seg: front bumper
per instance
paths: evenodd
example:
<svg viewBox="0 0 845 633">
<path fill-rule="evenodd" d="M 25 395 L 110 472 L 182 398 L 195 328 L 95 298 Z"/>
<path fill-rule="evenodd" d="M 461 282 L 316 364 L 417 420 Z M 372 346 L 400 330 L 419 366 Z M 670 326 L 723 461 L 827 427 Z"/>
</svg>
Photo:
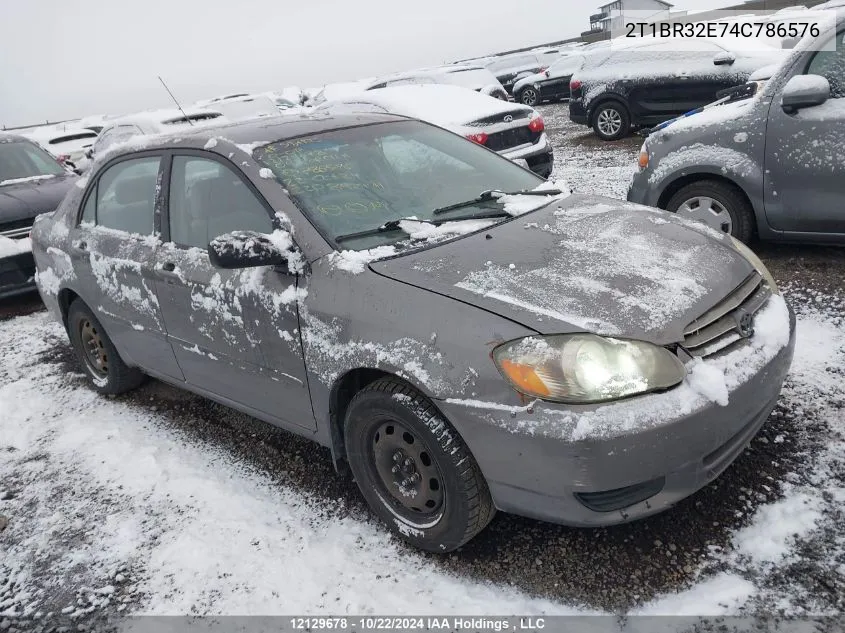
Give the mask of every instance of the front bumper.
<svg viewBox="0 0 845 633">
<path fill-rule="evenodd" d="M 31 252 L 24 252 L 10 256 L 0 258 L 0 298 L 6 298 L 35 290 L 35 263 Z"/>
<path fill-rule="evenodd" d="M 633 176 L 627 192 L 627 201 L 653 207 L 657 207 L 663 189 L 649 184 L 649 177 L 652 171 L 648 169 L 644 170 L 639 169 L 635 172 Z"/>
<path fill-rule="evenodd" d="M 660 424 L 643 429 L 632 428 L 610 437 L 592 436 L 577 440 L 548 433 L 563 417 L 544 416 L 544 411 L 559 414 L 568 412 L 565 406 L 548 403 L 538 404 L 533 413 L 471 408 L 454 401 L 438 403 L 469 445 L 486 478 L 496 507 L 503 511 L 560 524 L 587 527 L 624 523 L 663 511 L 711 482 L 739 456 L 767 419 L 776 402 L 791 362 L 795 343 L 795 317 L 790 310 L 790 342 L 749 379 L 731 392 L 728 406 L 709 405 L 685 414 L 674 408 Z M 628 428 L 623 419 L 619 420 L 620 428 Z M 647 397 L 662 398 L 661 394 Z"/>
</svg>

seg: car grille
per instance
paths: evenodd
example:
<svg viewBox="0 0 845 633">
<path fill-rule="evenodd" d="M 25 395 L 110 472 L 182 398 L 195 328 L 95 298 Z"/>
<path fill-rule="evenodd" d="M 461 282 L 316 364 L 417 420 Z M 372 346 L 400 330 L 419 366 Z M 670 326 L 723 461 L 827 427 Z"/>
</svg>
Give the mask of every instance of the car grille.
<svg viewBox="0 0 845 633">
<path fill-rule="evenodd" d="M 475 127 L 485 127 L 498 124 L 530 118 L 531 112 L 523 109 L 514 109 L 516 110 L 497 113 L 497 114 L 477 119 L 467 124 L 467 125 Z M 511 117 L 510 121 L 504 120 L 508 117 Z"/>
<path fill-rule="evenodd" d="M 28 236 L 33 224 L 33 217 L 0 224 L 0 235 L 13 239 L 23 238 Z"/>
<path fill-rule="evenodd" d="M 705 357 L 722 352 L 753 335 L 753 315 L 763 307 L 771 295 L 771 290 L 759 274 L 755 272 L 721 302 L 706 312 L 685 328 L 683 346 L 692 356 Z"/>
<path fill-rule="evenodd" d="M 542 132 L 533 132 L 526 126 L 521 126 L 495 133 L 489 135 L 485 146 L 494 151 L 503 151 L 518 146 L 530 143 L 533 144 L 538 142 L 542 135 Z"/>
<path fill-rule="evenodd" d="M 660 477 L 656 479 L 621 488 L 592 493 L 576 493 L 575 497 L 585 506 L 589 509 L 598 512 L 608 512 L 625 508 L 646 500 L 660 492 L 665 484 L 665 477 Z"/>
</svg>

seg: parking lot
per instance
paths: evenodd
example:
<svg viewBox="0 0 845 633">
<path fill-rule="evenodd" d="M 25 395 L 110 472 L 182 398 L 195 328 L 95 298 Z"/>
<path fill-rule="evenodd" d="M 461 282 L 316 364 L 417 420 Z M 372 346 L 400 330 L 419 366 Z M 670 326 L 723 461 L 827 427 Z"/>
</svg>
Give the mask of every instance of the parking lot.
<svg viewBox="0 0 845 633">
<path fill-rule="evenodd" d="M 0 440 L 0 513 L 4 518 L 0 546 L 8 555 L 0 561 L 0 619 L 26 611 L 41 623 L 103 626 L 119 613 L 394 612 L 489 612 L 492 603 L 502 612 L 651 612 L 842 613 L 845 604 L 845 248 L 754 245 L 798 316 L 798 341 L 793 368 L 776 409 L 748 450 L 716 481 L 666 513 L 628 525 L 599 529 L 571 529 L 498 513 L 489 528 L 457 552 L 444 556 L 420 554 L 394 539 L 370 514 L 353 482 L 334 473 L 328 450 L 194 395 L 151 381 L 127 396 L 100 398 L 86 387 L 65 336 L 31 296 L 0 304 L 0 340 L 6 352 L 0 364 L 0 399 L 11 409 L 18 425 Z M 555 177 L 564 177 L 575 190 L 624 198 L 641 140 L 635 137 L 608 144 L 569 122 L 566 104 L 539 106 L 555 150 Z"/>
</svg>

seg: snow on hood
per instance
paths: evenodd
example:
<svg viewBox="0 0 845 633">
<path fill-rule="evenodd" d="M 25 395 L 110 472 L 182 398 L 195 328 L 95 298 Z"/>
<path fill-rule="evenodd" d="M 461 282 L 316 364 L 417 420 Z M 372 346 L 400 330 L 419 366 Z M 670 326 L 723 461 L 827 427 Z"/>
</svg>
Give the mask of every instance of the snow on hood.
<svg viewBox="0 0 845 633">
<path fill-rule="evenodd" d="M 351 103 L 366 103 L 381 107 L 392 113 L 416 118 L 444 126 L 462 125 L 485 117 L 517 111 L 534 112 L 531 108 L 503 101 L 459 86 L 433 84 L 399 86 L 368 91 L 343 101 Z"/>
<path fill-rule="evenodd" d="M 707 109 L 699 113 L 676 120 L 664 129 L 673 132 L 684 132 L 713 125 L 721 125 L 746 116 L 753 112 L 755 108 L 749 107 L 756 101 L 752 98 L 731 103 L 727 103 Z"/>
<path fill-rule="evenodd" d="M 661 344 L 682 341 L 684 327 L 722 299 L 752 272 L 752 266 L 732 248 L 728 239 L 669 213 L 608 199 L 575 195 L 516 220 L 499 224 L 482 233 L 403 256 L 369 264 L 380 274 L 469 303 L 506 317 L 542 333 L 585 331 L 648 340 Z"/>
</svg>

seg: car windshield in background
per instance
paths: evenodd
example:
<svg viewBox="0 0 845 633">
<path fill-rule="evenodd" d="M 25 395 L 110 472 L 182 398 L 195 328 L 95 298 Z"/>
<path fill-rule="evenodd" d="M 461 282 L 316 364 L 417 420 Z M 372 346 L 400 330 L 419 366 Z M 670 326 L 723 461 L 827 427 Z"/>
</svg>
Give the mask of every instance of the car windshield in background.
<svg viewBox="0 0 845 633">
<path fill-rule="evenodd" d="M 0 143 L 0 185 L 5 182 L 28 178 L 35 178 L 41 176 L 57 176 L 65 173 L 64 169 L 52 156 L 34 144 L 25 141 Z"/>
<path fill-rule="evenodd" d="M 476 144 L 436 127 L 413 121 L 404 121 L 364 126 L 282 141 L 264 146 L 255 151 L 256 158 L 270 169 L 316 226 L 333 242 L 337 237 L 374 229 L 395 220 L 414 216 L 421 221 L 434 220 L 434 209 L 474 199 L 487 190 L 515 191 L 534 188 L 543 183 L 542 179 Z M 392 231 L 343 241 L 343 248 L 360 250 L 408 238 L 403 232 Z M 455 211 L 455 218 L 487 213 L 496 209 L 496 200 L 484 199 Z M 437 221 L 448 220 L 450 215 L 437 215 Z"/>
<path fill-rule="evenodd" d="M 534 65 L 539 65 L 537 57 L 533 55 L 526 55 L 524 56 L 508 57 L 493 63 L 487 68 L 494 72 L 514 68 L 531 66 Z"/>
</svg>

